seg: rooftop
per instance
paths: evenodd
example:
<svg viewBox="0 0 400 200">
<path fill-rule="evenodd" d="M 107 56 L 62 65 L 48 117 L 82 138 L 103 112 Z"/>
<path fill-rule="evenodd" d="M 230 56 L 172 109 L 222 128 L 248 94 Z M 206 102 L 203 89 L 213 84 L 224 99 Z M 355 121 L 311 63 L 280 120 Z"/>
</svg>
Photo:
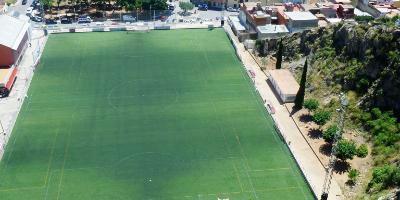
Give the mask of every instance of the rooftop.
<svg viewBox="0 0 400 200">
<path fill-rule="evenodd" d="M 237 31 L 245 31 L 246 29 L 240 22 L 239 18 L 236 16 L 230 16 L 228 17 L 234 27 Z"/>
<path fill-rule="evenodd" d="M 270 77 L 271 77 L 280 89 L 281 90 L 283 94 L 297 94 L 297 93 L 299 89 L 299 85 L 289 70 L 285 69 L 276 69 L 274 70 L 269 70 Z"/>
<path fill-rule="evenodd" d="M 29 27 L 29 23 L 25 22 L 9 16 L 7 15 L 0 15 L 0 25 L 1 29 L 0 34 L 0 45 L 2 45 L 10 48 L 16 50 L 18 47 L 25 33 Z"/>
<path fill-rule="evenodd" d="M 317 20 L 317 17 L 315 16 L 310 12 L 299 12 L 295 11 L 297 12 L 284 12 L 290 19 L 295 20 Z"/>
<path fill-rule="evenodd" d="M 267 24 L 268 25 L 261 26 L 257 26 L 258 31 L 261 33 L 289 33 L 289 32 L 285 25 L 281 25 Z"/>
</svg>

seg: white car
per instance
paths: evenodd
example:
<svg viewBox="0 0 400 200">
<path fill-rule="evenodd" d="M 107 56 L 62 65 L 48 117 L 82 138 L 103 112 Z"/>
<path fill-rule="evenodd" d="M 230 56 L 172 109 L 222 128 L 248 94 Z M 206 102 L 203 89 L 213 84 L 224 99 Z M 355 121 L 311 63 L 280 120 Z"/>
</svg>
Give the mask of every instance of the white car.
<svg viewBox="0 0 400 200">
<path fill-rule="evenodd" d="M 239 12 L 239 10 L 235 8 L 229 7 L 228 6 L 227 11 L 232 12 Z"/>
<path fill-rule="evenodd" d="M 28 7 L 26 10 L 26 15 L 32 15 L 33 9 L 33 7 Z"/>
<path fill-rule="evenodd" d="M 136 21 L 136 18 L 130 15 L 123 15 L 122 18 L 123 21 L 126 22 L 132 22 Z"/>
</svg>

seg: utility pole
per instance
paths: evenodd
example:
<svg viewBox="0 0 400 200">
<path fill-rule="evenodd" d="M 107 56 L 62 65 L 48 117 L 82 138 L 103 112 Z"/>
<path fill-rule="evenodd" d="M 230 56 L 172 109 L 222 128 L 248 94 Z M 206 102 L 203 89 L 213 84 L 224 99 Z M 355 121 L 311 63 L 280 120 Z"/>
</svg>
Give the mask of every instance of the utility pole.
<svg viewBox="0 0 400 200">
<path fill-rule="evenodd" d="M 338 125 L 339 123 L 338 129 L 334 137 L 332 145 L 332 151 L 328 166 L 326 169 L 326 173 L 324 181 L 323 189 L 321 197 L 321 200 L 327 200 L 328 198 L 330 188 L 332 179 L 334 164 L 336 163 L 337 159 L 336 154 L 337 142 L 341 139 L 344 127 L 345 109 L 346 108 L 348 104 L 348 100 L 344 94 L 345 93 L 341 93 L 339 96 L 341 106 L 337 110 L 339 113 L 339 120 Z"/>
</svg>

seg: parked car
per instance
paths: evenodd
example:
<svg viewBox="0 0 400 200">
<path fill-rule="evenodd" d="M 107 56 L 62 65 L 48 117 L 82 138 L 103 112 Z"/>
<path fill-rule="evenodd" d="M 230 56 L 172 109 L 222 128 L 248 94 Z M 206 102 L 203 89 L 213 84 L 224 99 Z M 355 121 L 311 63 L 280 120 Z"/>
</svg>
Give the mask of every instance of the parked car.
<svg viewBox="0 0 400 200">
<path fill-rule="evenodd" d="M 78 19 L 78 24 L 89 23 L 93 22 L 92 21 L 90 17 L 88 16 L 80 16 Z"/>
<path fill-rule="evenodd" d="M 72 24 L 72 20 L 66 17 L 62 17 L 64 18 L 61 18 L 61 24 Z"/>
<path fill-rule="evenodd" d="M 45 22 L 46 25 L 53 25 L 58 23 L 54 20 L 52 19 L 46 19 Z"/>
<path fill-rule="evenodd" d="M 232 12 L 239 12 L 239 10 L 235 8 L 229 7 L 228 6 L 227 11 Z"/>
<path fill-rule="evenodd" d="M 41 17 L 37 16 L 34 16 L 30 17 L 31 20 L 35 22 L 42 22 L 43 20 Z"/>
<path fill-rule="evenodd" d="M 135 22 L 136 20 L 136 18 L 130 15 L 123 15 L 122 17 L 122 21 L 127 22 Z"/>
<path fill-rule="evenodd" d="M 22 0 L 22 5 L 26 5 L 27 4 L 27 0 Z"/>
<path fill-rule="evenodd" d="M 198 10 L 202 10 L 207 11 L 208 9 L 208 5 L 206 4 L 199 4 L 198 6 Z"/>
<path fill-rule="evenodd" d="M 32 16 L 33 8 L 34 7 L 28 7 L 26 10 L 26 15 L 28 16 Z"/>
<path fill-rule="evenodd" d="M 173 5 L 169 5 L 168 8 L 169 10 L 173 11 L 175 8 L 175 6 Z"/>
</svg>

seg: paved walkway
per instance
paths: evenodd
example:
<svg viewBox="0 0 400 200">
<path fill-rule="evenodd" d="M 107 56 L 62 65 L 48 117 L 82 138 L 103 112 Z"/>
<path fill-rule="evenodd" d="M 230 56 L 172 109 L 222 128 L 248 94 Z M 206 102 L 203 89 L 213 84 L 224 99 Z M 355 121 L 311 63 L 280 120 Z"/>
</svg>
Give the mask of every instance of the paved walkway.
<svg viewBox="0 0 400 200">
<path fill-rule="evenodd" d="M 43 30 L 33 30 L 31 37 L 31 45 L 27 47 L 27 48 L 19 65 L 17 66 L 18 68 L 17 78 L 9 97 L 3 98 L 0 99 L 0 161 L 2 157 L 6 146 L 22 105 L 25 98 L 29 98 L 26 95 L 31 81 L 34 73 L 34 70 L 38 62 L 48 37 L 44 37 Z"/>
<path fill-rule="evenodd" d="M 272 89 L 267 82 L 267 77 L 247 50 L 245 50 L 244 45 L 239 42 L 228 25 L 227 24 L 224 28 L 234 44 L 238 55 L 242 61 L 246 69 L 253 71 L 255 75 L 254 82 L 255 86 L 262 98 L 268 102 L 270 102 L 275 109 L 275 113 L 272 117 L 281 134 L 297 162 L 315 195 L 316 195 L 319 199 L 322 193 L 325 175 L 325 169 L 316 156 L 298 129 L 285 106 L 279 102 Z M 329 195 L 329 200 L 343 199 L 341 189 L 335 180 L 332 180 Z"/>
</svg>

